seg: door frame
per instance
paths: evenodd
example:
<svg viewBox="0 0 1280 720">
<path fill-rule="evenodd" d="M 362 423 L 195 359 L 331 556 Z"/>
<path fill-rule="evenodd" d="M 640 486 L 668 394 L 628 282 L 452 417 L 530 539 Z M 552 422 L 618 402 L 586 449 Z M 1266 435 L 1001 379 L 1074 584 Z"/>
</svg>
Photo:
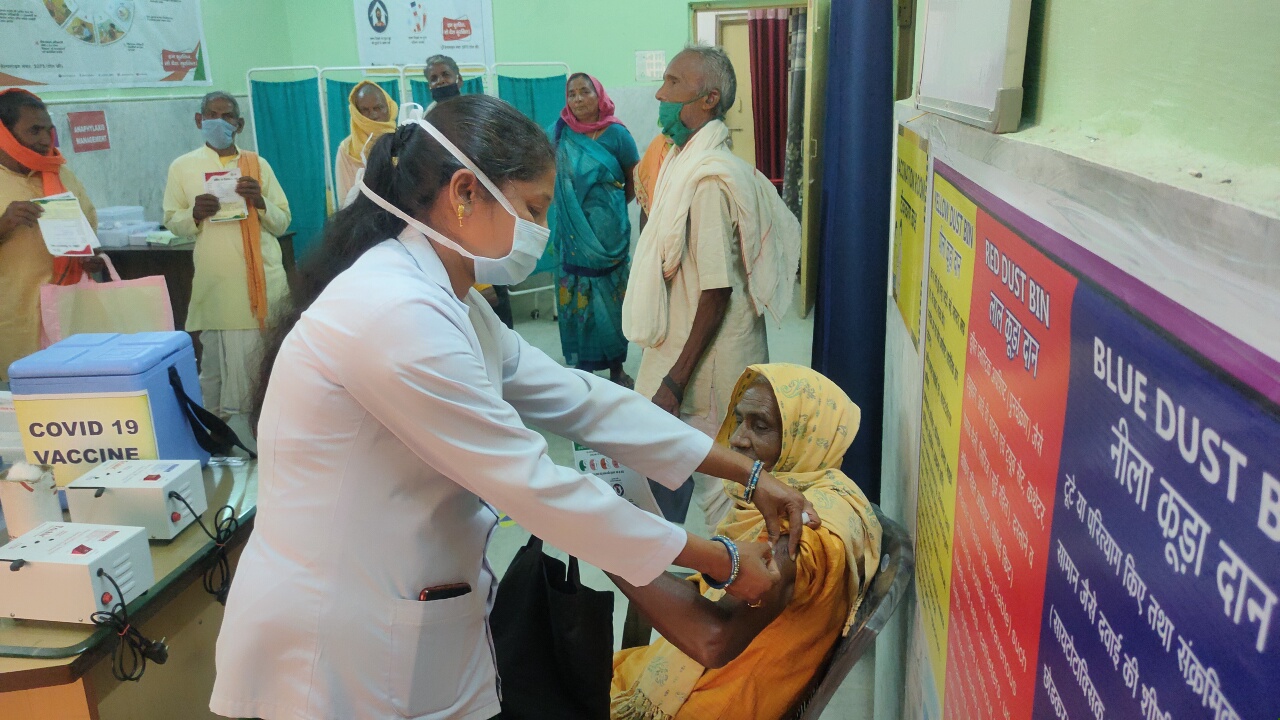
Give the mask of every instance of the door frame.
<svg viewBox="0 0 1280 720">
<path fill-rule="evenodd" d="M 800 265 L 800 313 L 806 318 L 816 304 L 821 238 L 822 152 L 824 135 L 828 37 L 831 0 L 700 0 L 689 3 L 689 38 L 696 41 L 698 12 L 737 11 L 777 8 L 802 8 L 807 10 L 806 41 L 806 80 L 805 85 L 803 161 L 802 175 L 803 203 L 801 218 L 802 246 Z"/>
</svg>

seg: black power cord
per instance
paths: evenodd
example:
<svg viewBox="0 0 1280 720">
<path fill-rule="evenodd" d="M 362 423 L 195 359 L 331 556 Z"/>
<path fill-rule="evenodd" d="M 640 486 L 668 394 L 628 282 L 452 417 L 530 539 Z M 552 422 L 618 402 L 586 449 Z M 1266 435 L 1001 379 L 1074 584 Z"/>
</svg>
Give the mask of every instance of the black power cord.
<svg viewBox="0 0 1280 720">
<path fill-rule="evenodd" d="M 117 633 L 120 639 L 112 661 L 112 675 L 121 682 L 141 680 L 148 660 L 162 665 L 168 660 L 168 650 L 163 640 L 159 641 L 152 641 L 142 635 L 140 631 L 130 623 L 124 593 L 114 578 L 103 569 L 98 569 L 97 576 L 106 578 L 115 590 L 117 602 L 109 611 L 99 611 L 92 614 L 91 619 L 95 625 L 108 627 Z"/>
<path fill-rule="evenodd" d="M 209 538 L 215 542 L 215 550 L 203 576 L 203 587 L 205 591 L 216 598 L 219 603 L 225 606 L 232 578 L 229 558 L 227 554 L 227 546 L 239 526 L 233 506 L 227 505 L 220 508 L 215 515 L 215 532 L 210 532 L 188 501 L 176 491 L 170 491 L 168 496 L 181 502 L 192 514 L 195 521 Z"/>
</svg>

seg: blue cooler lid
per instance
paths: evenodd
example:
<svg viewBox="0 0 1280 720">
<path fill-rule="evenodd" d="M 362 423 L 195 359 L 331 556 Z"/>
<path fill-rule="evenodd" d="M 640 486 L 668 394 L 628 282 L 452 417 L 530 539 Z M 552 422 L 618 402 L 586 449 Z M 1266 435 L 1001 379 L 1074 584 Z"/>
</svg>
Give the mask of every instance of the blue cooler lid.
<svg viewBox="0 0 1280 720">
<path fill-rule="evenodd" d="M 138 375 L 152 369 L 191 344 L 190 337 L 184 331 L 168 332 L 148 332 L 131 334 L 82 334 L 71 336 L 45 349 L 14 362 L 10 367 L 10 380 L 94 376 L 127 376 Z"/>
</svg>

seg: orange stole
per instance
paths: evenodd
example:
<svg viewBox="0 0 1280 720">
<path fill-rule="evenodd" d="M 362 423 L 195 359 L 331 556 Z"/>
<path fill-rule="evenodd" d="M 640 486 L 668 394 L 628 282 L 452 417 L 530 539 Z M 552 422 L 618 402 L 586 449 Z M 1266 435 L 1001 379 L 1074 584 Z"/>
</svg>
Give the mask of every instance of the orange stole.
<svg viewBox="0 0 1280 720">
<path fill-rule="evenodd" d="M 244 256 L 246 264 L 247 283 L 251 311 L 258 322 L 260 329 L 265 329 L 268 308 L 266 284 L 261 245 L 261 226 L 257 207 L 249 206 L 246 219 L 240 221 Z M 237 165 L 242 177 L 251 177 L 261 183 L 261 176 L 259 158 L 255 152 L 241 150 Z"/>
</svg>

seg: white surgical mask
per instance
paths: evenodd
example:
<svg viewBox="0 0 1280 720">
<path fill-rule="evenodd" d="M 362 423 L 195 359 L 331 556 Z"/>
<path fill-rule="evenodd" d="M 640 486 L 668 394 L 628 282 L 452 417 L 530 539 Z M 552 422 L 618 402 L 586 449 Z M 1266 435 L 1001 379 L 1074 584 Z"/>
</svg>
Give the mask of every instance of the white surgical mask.
<svg viewBox="0 0 1280 720">
<path fill-rule="evenodd" d="M 494 183 L 441 132 L 421 117 L 421 107 L 410 103 L 405 106 L 418 107 L 418 112 L 406 115 L 402 110 L 401 124 L 416 123 L 429 133 L 465 167 L 472 172 L 515 220 L 512 248 L 509 254 L 500 258 L 490 258 L 476 255 L 443 234 L 413 218 L 368 188 L 361 177 L 358 181 L 359 190 L 373 202 L 404 221 L 410 226 L 439 243 L 474 261 L 476 282 L 481 284 L 514 285 L 524 281 L 532 274 L 550 239 L 550 230 L 520 217 L 510 202 Z"/>
</svg>

